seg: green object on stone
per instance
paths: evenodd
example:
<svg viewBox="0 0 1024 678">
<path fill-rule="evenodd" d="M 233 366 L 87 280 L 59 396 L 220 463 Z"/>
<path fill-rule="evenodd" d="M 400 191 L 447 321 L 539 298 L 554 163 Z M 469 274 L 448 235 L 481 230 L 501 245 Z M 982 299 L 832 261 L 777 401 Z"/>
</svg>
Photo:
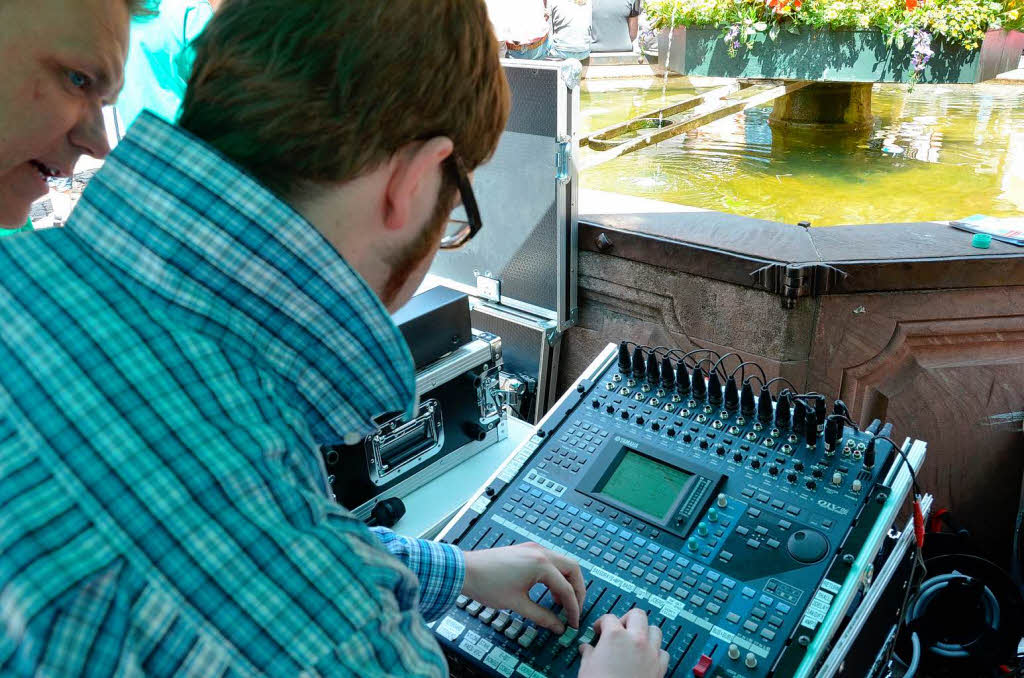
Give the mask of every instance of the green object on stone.
<svg viewBox="0 0 1024 678">
<path fill-rule="evenodd" d="M 973 235 L 971 243 L 972 247 L 986 249 L 991 246 L 992 239 L 989 234 L 981 233 L 977 233 Z"/>
</svg>

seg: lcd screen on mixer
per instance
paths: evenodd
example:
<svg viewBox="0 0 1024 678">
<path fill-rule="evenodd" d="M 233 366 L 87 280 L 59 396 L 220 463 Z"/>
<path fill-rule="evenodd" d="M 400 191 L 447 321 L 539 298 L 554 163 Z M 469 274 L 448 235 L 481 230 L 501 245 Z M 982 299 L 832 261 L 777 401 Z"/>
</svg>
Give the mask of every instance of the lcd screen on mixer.
<svg viewBox="0 0 1024 678">
<path fill-rule="evenodd" d="M 627 448 L 615 467 L 601 487 L 596 489 L 599 493 L 614 499 L 624 505 L 658 518 L 665 518 L 686 483 L 694 475 L 665 464 Z"/>
</svg>

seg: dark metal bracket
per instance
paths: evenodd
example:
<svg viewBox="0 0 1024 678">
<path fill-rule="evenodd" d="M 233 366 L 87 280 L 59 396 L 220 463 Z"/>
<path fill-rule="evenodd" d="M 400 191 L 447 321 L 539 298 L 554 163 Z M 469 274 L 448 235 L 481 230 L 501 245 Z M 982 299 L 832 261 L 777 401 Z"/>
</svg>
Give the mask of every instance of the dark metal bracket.
<svg viewBox="0 0 1024 678">
<path fill-rule="evenodd" d="M 783 308 L 788 309 L 794 308 L 798 299 L 809 296 L 813 297 L 827 294 L 835 289 L 838 283 L 848 275 L 834 266 L 823 263 L 772 263 L 751 272 L 751 276 L 755 278 L 756 285 L 772 293 L 780 296 Z"/>
</svg>

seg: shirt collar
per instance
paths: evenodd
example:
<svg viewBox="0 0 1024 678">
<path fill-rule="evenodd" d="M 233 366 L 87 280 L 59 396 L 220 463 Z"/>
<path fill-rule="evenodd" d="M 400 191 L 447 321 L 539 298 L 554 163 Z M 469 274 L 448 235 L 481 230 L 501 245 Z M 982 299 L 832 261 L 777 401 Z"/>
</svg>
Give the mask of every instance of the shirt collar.
<svg viewBox="0 0 1024 678">
<path fill-rule="evenodd" d="M 310 223 L 223 155 L 186 131 L 144 112 L 90 183 L 66 228 L 102 257 L 179 310 L 191 327 L 271 368 L 301 400 L 299 404 L 318 444 L 334 444 L 373 431 L 375 416 L 391 412 L 413 413 L 416 376 L 407 344 L 374 292 Z"/>
</svg>

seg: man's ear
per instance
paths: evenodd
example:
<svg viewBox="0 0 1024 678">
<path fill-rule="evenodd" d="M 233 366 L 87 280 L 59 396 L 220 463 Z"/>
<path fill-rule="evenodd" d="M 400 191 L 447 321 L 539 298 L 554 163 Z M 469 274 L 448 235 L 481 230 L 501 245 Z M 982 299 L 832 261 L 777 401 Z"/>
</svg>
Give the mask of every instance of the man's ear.
<svg viewBox="0 0 1024 678">
<path fill-rule="evenodd" d="M 452 153 L 454 146 L 452 140 L 447 137 L 435 137 L 426 141 L 409 144 L 396 152 L 390 161 L 391 174 L 385 190 L 384 225 L 390 230 L 399 230 L 408 224 L 416 212 L 424 209 L 432 209 L 437 197 L 443 163 Z"/>
</svg>

